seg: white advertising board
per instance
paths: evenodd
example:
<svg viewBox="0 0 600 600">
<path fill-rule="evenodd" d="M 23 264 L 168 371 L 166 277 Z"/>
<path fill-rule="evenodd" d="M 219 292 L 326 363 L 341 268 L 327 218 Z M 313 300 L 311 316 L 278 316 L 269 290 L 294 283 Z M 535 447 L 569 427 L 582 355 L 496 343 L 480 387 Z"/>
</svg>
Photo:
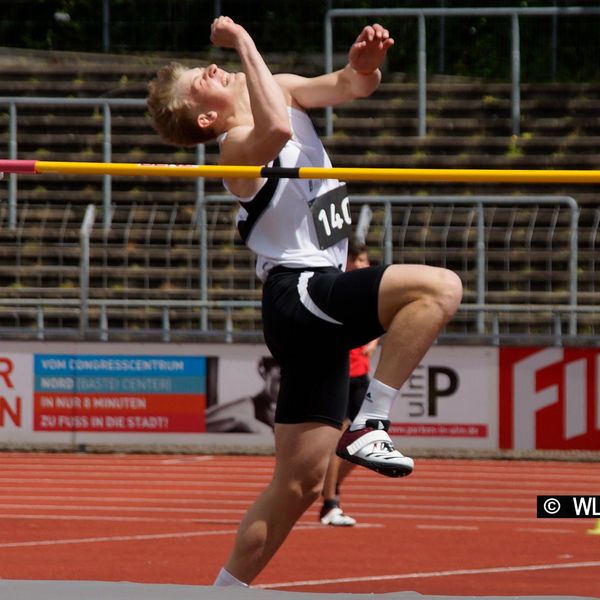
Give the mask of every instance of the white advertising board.
<svg viewBox="0 0 600 600">
<path fill-rule="evenodd" d="M 20 442 L 31 442 L 33 427 L 33 355 L 26 353 L 4 353 L 0 354 L 0 440 Z"/>
<path fill-rule="evenodd" d="M 458 448 L 498 448 L 498 349 L 490 347 L 465 347 L 433 346 L 400 390 L 390 416 L 392 423 L 390 434 L 398 440 L 399 447 Z"/>
</svg>

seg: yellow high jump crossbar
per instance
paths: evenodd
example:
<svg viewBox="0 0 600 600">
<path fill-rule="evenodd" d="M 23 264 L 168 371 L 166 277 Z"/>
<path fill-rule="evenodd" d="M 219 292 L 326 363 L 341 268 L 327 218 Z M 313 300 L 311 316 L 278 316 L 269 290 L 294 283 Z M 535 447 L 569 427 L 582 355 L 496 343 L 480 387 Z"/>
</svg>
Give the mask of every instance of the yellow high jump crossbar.
<svg viewBox="0 0 600 600">
<path fill-rule="evenodd" d="M 201 165 L 116 163 L 106 162 L 71 162 L 24 160 L 0 160 L 0 172 L 19 174 L 63 174 L 86 175 L 141 176 L 195 178 L 248 178 L 336 179 L 346 181 L 425 182 L 430 181 L 466 183 L 474 182 L 483 183 L 526 183 L 549 184 L 562 183 L 579 184 L 600 183 L 600 170 L 529 170 L 497 169 L 444 169 L 412 168 L 367 168 L 339 167 L 327 168 L 307 167 L 289 168 L 285 167 Z"/>
</svg>

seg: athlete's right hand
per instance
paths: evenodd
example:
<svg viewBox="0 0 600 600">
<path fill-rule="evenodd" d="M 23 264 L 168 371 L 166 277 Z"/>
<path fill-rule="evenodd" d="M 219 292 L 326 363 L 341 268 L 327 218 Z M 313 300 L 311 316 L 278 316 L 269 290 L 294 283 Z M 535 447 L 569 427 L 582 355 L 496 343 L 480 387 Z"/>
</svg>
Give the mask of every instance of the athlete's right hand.
<svg viewBox="0 0 600 600">
<path fill-rule="evenodd" d="M 211 33 L 210 40 L 213 45 L 223 48 L 231 48 L 235 49 L 239 40 L 246 32 L 242 26 L 237 24 L 230 18 L 226 16 L 220 16 L 214 20 L 211 26 Z"/>
</svg>

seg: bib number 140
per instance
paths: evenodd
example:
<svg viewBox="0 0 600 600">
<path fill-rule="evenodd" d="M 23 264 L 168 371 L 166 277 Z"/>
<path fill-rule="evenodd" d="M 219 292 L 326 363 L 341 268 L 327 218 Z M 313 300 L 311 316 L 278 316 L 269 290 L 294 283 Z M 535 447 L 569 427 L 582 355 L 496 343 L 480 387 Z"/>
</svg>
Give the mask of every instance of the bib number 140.
<svg viewBox="0 0 600 600">
<path fill-rule="evenodd" d="M 345 225 L 351 225 L 352 223 L 349 207 L 349 199 L 345 198 L 341 204 L 341 214 L 337 212 L 335 203 L 330 203 L 330 215 L 328 216 L 325 209 L 320 209 L 318 216 L 319 221 L 321 222 L 327 236 L 332 236 L 332 229 L 343 229 Z"/>
<path fill-rule="evenodd" d="M 324 249 L 329 247 L 348 237 L 351 232 L 352 219 L 350 209 L 350 204 L 344 184 L 316 198 L 311 204 L 310 209 L 312 214 L 320 248 Z"/>
</svg>

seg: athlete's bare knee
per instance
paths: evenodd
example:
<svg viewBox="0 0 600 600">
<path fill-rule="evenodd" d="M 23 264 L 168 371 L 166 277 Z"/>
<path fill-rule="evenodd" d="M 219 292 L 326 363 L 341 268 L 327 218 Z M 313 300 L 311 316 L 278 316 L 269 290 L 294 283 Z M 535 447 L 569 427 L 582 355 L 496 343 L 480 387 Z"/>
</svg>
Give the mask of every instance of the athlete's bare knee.
<svg viewBox="0 0 600 600">
<path fill-rule="evenodd" d="M 300 489 L 303 501 L 309 507 L 319 496 L 322 489 L 325 476 L 325 469 L 320 466 L 319 467 L 315 467 L 304 474 L 303 475 L 300 481 Z"/>
<path fill-rule="evenodd" d="M 310 482 L 300 481 L 291 482 L 291 483 L 287 488 L 285 495 L 290 505 L 294 505 L 299 513 L 303 513 L 307 509 L 319 498 L 322 487 L 322 479 L 318 487 Z"/>
<path fill-rule="evenodd" d="M 463 289 L 461 280 L 456 273 L 446 269 L 439 269 L 435 296 L 435 300 L 442 310 L 446 319 L 450 319 L 455 313 L 462 299 L 462 295 Z"/>
<path fill-rule="evenodd" d="M 325 473 L 325 469 L 315 466 L 307 468 L 300 473 L 294 475 L 290 474 L 285 477 L 279 477 L 276 483 L 279 489 L 279 493 L 287 496 L 289 501 L 304 509 L 308 508 L 319 496 L 322 489 Z"/>
<path fill-rule="evenodd" d="M 301 424 L 276 424 L 275 428 L 277 461 L 272 484 L 275 488 L 275 493 L 289 498 L 289 502 L 296 507 L 307 508 L 318 497 L 321 492 L 331 454 L 339 438 L 339 431 L 332 426 L 314 422 L 309 422 Z"/>
<path fill-rule="evenodd" d="M 456 311 L 462 298 L 462 284 L 458 276 L 452 271 L 442 268 L 418 265 L 392 265 L 385 273 L 380 290 L 379 314 L 382 325 L 387 329 L 393 320 L 405 307 L 410 305 L 417 306 L 424 312 L 431 312 L 436 322 L 440 316 L 445 321 L 450 319 Z"/>
</svg>

